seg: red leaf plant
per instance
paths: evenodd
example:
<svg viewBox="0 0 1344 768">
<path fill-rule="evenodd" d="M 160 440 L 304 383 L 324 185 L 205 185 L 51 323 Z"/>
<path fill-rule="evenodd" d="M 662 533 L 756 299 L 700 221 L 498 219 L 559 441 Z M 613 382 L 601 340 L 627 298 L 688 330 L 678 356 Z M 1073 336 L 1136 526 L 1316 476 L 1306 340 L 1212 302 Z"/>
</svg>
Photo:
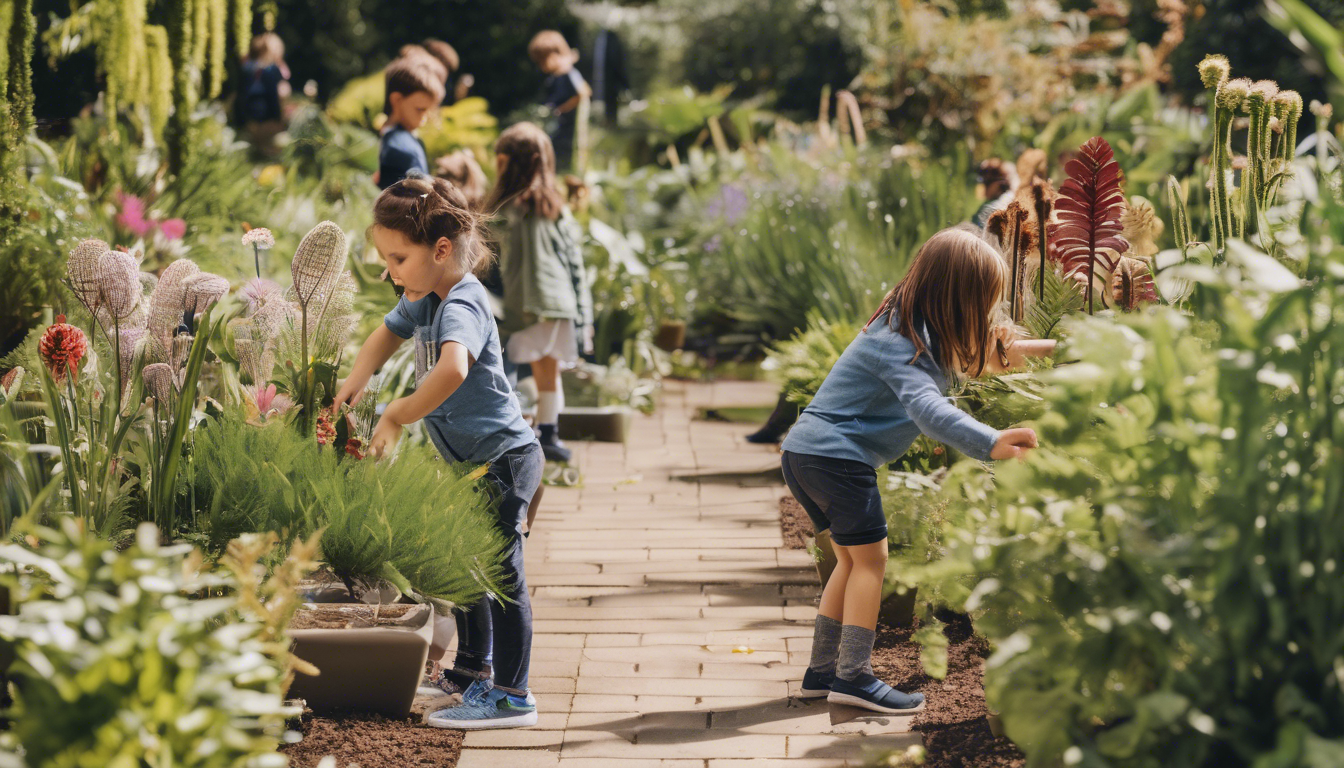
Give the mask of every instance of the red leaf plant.
<svg viewBox="0 0 1344 768">
<path fill-rule="evenodd" d="M 1109 286 L 1120 255 L 1128 251 L 1129 245 L 1122 236 L 1121 216 L 1124 211 L 1123 174 L 1107 141 L 1101 137 L 1094 137 L 1082 146 L 1077 157 L 1069 161 L 1065 169 L 1068 177 L 1061 187 L 1055 205 L 1058 219 L 1050 229 L 1051 247 L 1062 268 L 1064 276 L 1083 282 L 1089 313 L 1094 311 L 1093 293 L 1095 285 Z"/>
</svg>

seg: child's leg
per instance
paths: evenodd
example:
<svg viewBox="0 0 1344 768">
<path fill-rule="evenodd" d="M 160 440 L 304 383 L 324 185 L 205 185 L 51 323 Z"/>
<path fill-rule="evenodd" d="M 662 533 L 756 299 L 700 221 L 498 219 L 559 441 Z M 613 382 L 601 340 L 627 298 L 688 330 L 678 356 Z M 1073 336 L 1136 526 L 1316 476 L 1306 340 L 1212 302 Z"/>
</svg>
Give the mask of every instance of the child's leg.
<svg viewBox="0 0 1344 768">
<path fill-rule="evenodd" d="M 521 696 L 527 693 L 532 637 L 532 615 L 524 568 L 523 532 L 530 503 L 541 484 L 544 460 L 540 447 L 535 444 L 507 453 L 493 464 L 489 473 L 500 492 L 499 512 L 501 529 L 510 539 L 504 574 L 507 596 L 511 602 L 490 601 L 493 631 L 493 665 L 496 688 Z"/>
<path fill-rule="evenodd" d="M 559 362 L 555 357 L 547 356 L 532 363 L 533 373 L 538 389 L 538 404 L 536 420 L 541 445 L 547 459 L 568 462 L 571 457 L 571 453 L 558 438 L 558 417 L 563 406 L 563 394 L 561 388 Z"/>
<path fill-rule="evenodd" d="M 887 539 L 878 542 L 859 546 L 836 546 L 837 557 L 850 560 L 842 601 L 843 616 L 840 646 L 836 661 L 836 676 L 849 681 L 863 673 L 871 673 L 871 658 L 887 562 Z M 838 566 L 833 581 L 840 571 Z"/>
</svg>

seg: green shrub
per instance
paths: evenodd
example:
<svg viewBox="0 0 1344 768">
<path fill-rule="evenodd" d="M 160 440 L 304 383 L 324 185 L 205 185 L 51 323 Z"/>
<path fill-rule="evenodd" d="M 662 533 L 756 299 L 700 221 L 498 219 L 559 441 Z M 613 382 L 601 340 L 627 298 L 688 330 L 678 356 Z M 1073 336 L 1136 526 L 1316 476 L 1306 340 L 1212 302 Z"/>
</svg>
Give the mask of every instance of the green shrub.
<svg viewBox="0 0 1344 768">
<path fill-rule="evenodd" d="M 1302 283 L 1273 260 L 1232 240 L 1227 269 L 1188 268 L 1197 280 L 1194 318 L 1167 307 L 1108 319 L 1077 316 L 1067 321 L 1069 342 L 1063 356 L 1079 361 L 1046 374 L 1049 411 L 1039 419 L 1042 448 L 1026 461 L 998 464 L 993 485 L 969 463 L 955 468 L 949 481 L 971 516 L 949 541 L 944 565 L 952 576 L 960 564 L 976 585 L 965 604 L 997 649 L 986 674 L 986 694 L 1032 766 L 1066 764 L 1088 766 L 1335 766 L 1344 761 L 1344 700 L 1338 675 L 1344 651 L 1344 595 L 1334 574 L 1344 561 L 1344 372 L 1344 215 L 1335 210 L 1333 238 L 1316 237 Z"/>
<path fill-rule="evenodd" d="M 348 585 L 386 578 L 405 591 L 408 587 L 423 596 L 466 606 L 499 589 L 502 540 L 487 509 L 494 501 L 479 479 L 481 473 L 468 465 L 443 463 L 431 447 L 404 445 L 395 461 L 339 460 L 333 448 L 320 446 L 279 422 L 259 427 L 231 417 L 206 424 L 197 430 L 194 457 L 198 512 L 197 528 L 211 550 L 217 550 L 240 533 L 272 531 L 305 536 L 322 529 L 321 558 Z"/>
<path fill-rule="evenodd" d="M 23 767 L 66 768 L 168 765 L 201 768 L 285 766 L 285 758 L 275 753 L 287 719 L 300 713 L 282 704 L 283 673 L 264 621 L 242 608 L 233 578 L 222 570 L 203 569 L 201 556 L 188 546 L 159 547 L 155 526 L 143 523 L 134 544 L 121 552 L 101 538 L 84 533 L 76 520 L 67 516 L 58 530 L 35 528 L 27 539 L 38 543 L 32 548 L 15 544 L 0 545 L 0 561 L 19 566 L 2 574 L 18 609 L 15 616 L 0 616 L 0 646 L 13 651 L 15 660 L 6 673 L 13 683 L 14 707 L 5 713 L 12 729 L 0 735 L 0 764 Z"/>
<path fill-rule="evenodd" d="M 764 366 L 781 386 L 781 391 L 788 401 L 805 408 L 811 401 L 840 356 L 860 331 L 857 323 L 840 321 L 834 323 L 814 314 L 809 320 L 807 328 L 786 341 L 774 344 Z"/>
</svg>

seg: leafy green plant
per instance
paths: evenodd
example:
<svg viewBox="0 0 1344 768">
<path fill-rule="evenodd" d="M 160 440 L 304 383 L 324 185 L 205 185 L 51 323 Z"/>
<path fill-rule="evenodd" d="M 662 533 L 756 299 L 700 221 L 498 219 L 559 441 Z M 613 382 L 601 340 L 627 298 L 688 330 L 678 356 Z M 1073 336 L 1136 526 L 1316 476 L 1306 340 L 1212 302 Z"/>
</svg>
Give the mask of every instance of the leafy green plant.
<svg viewBox="0 0 1344 768">
<path fill-rule="evenodd" d="M 774 345 L 763 366 L 780 385 L 782 393 L 789 401 L 803 407 L 809 405 L 822 383 L 841 355 L 859 332 L 858 324 L 850 322 L 831 322 L 818 315 L 812 315 L 806 329 L 787 340 Z"/>
<path fill-rule="evenodd" d="M 1328 231 L 1315 231 L 1305 280 L 1299 280 L 1270 257 L 1230 240 L 1226 268 L 1175 267 L 1195 283 L 1192 318 L 1168 307 L 1106 319 L 1076 316 L 1067 320 L 1069 344 L 1062 357 L 1080 361 L 1045 374 L 1049 411 L 1038 419 L 1042 448 L 1026 461 L 997 465 L 993 484 L 971 464 L 958 465 L 947 480 L 971 517 L 948 540 L 943 572 L 974 584 L 964 604 L 996 648 L 986 674 L 987 697 L 1002 714 L 1008 733 L 1035 765 L 1133 766 L 1336 765 L 1344 754 L 1343 705 L 1335 670 L 1344 645 L 1338 632 L 1341 605 L 1332 575 L 1344 557 L 1339 535 L 1344 507 L 1340 405 L 1344 253 L 1338 245 L 1344 214 L 1333 208 Z"/>
<path fill-rule="evenodd" d="M 395 461 L 341 460 L 332 447 L 322 447 L 278 423 L 257 427 L 233 417 L 202 425 L 196 441 L 196 497 L 200 505 L 195 525 L 210 548 L 216 550 L 243 532 L 273 531 L 306 536 L 322 529 L 320 559 L 351 587 L 384 578 L 406 592 L 459 605 L 471 604 L 500 588 L 499 562 L 503 540 L 485 509 L 495 501 L 480 480 L 482 472 L 469 466 L 444 464 L 431 446 L 404 446 Z"/>
<path fill-rule="evenodd" d="M 15 616 L 0 616 L 0 639 L 15 655 L 7 674 L 13 683 L 14 706 L 5 713 L 12 727 L 0 735 L 0 748 L 13 756 L 20 747 L 24 756 L 5 763 L 20 766 L 113 766 L 168 765 L 214 768 L 286 765 L 275 751 L 287 718 L 299 715 L 299 709 L 284 706 L 281 690 L 283 674 L 273 651 L 289 645 L 268 634 L 264 620 L 250 611 L 257 598 L 243 600 L 237 592 L 241 583 L 224 571 L 206 568 L 201 554 L 184 545 L 162 547 L 153 524 L 141 524 L 132 546 L 122 551 L 84 530 L 78 520 L 66 516 L 57 529 L 31 528 L 25 538 L 32 545 L 0 544 L 0 559 L 13 566 L 0 575 L 18 609 Z"/>
</svg>

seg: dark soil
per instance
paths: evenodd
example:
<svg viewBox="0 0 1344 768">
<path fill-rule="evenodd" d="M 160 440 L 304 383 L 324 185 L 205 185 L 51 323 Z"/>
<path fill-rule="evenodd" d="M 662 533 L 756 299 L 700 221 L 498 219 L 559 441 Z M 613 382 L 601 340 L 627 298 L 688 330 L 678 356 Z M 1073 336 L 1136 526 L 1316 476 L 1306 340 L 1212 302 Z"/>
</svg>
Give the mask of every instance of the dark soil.
<svg viewBox="0 0 1344 768">
<path fill-rule="evenodd" d="M 782 534 L 785 546 L 792 549 L 807 549 L 807 539 L 815 535 L 813 524 L 803 508 L 791 495 L 785 495 L 780 500 L 780 514 Z"/>
<path fill-rule="evenodd" d="M 458 764 L 464 732 L 429 727 L 419 724 L 419 716 L 413 715 L 403 720 L 391 719 L 377 715 L 357 714 L 335 717 L 317 717 L 305 712 L 302 723 L 303 741 L 282 747 L 280 751 L 290 757 L 292 768 L 314 768 L 324 756 L 335 755 L 340 768 L 356 762 L 362 768 L 451 768 Z"/>
<path fill-rule="evenodd" d="M 924 768 L 1019 768 L 1024 765 L 1024 756 L 1007 738 L 994 738 L 986 718 L 988 713 L 983 690 L 983 661 L 988 653 L 987 643 L 973 634 L 970 621 L 964 616 L 940 616 L 947 624 L 945 631 L 949 641 L 947 678 L 941 682 L 925 675 L 919 660 L 919 648 L 910 639 L 913 629 L 879 628 L 872 661 L 875 674 L 901 691 L 925 693 L 926 711 L 916 716 L 912 728 L 923 733 L 927 756 Z"/>
<path fill-rule="evenodd" d="M 396 628 L 405 614 L 413 609 L 419 608 L 419 605 L 362 605 L 347 603 L 341 603 L 301 609 L 297 612 L 290 624 L 290 629 L 332 629 L 365 628 L 374 626 Z"/>
</svg>

